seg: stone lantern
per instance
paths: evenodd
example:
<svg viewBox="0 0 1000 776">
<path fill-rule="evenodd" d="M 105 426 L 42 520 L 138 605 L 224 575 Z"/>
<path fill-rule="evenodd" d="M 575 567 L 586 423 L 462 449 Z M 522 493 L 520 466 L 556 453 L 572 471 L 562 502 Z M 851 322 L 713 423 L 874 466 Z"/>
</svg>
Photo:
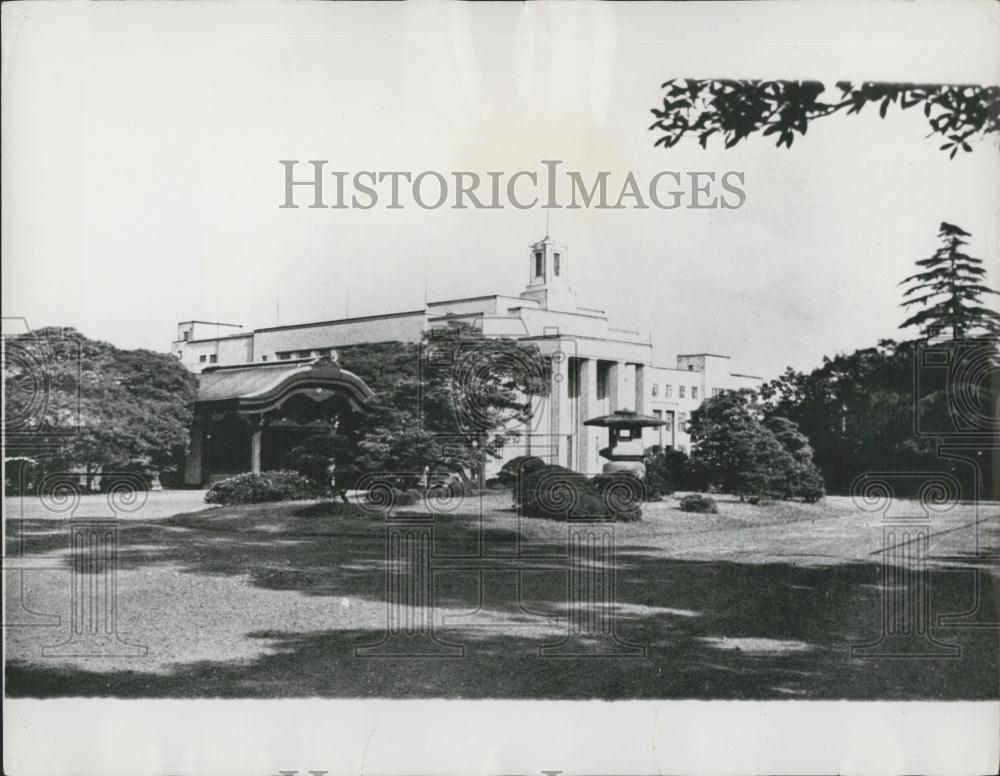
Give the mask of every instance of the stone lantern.
<svg viewBox="0 0 1000 776">
<path fill-rule="evenodd" d="M 632 410 L 617 410 L 611 414 L 597 417 L 584 421 L 585 426 L 607 427 L 609 434 L 609 445 L 598 452 L 609 461 L 603 466 L 603 473 L 611 473 L 619 471 L 629 471 L 642 478 L 645 472 L 642 436 L 642 429 L 646 427 L 656 427 L 666 424 L 663 419 L 638 413 Z"/>
</svg>

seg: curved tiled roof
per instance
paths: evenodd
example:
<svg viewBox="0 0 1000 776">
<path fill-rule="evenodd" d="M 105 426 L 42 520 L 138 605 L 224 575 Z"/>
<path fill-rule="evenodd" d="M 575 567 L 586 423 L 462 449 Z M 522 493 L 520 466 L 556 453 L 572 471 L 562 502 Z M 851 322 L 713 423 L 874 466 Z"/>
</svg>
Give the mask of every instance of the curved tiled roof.
<svg viewBox="0 0 1000 776">
<path fill-rule="evenodd" d="M 199 376 L 199 385 L 196 403 L 200 405 L 225 403 L 232 404 L 241 412 L 264 412 L 279 406 L 292 394 L 315 390 L 320 395 L 338 394 L 350 400 L 355 405 L 362 409 L 373 396 L 372 390 L 356 375 L 341 368 L 328 358 L 308 361 L 244 365 L 204 370 Z"/>
</svg>

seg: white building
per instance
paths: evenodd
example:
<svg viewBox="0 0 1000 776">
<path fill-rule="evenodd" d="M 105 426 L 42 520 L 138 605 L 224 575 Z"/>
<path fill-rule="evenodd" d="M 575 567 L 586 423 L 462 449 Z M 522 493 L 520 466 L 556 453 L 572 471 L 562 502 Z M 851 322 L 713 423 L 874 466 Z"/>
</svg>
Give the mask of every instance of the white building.
<svg viewBox="0 0 1000 776">
<path fill-rule="evenodd" d="M 536 345 L 545 356 L 553 356 L 551 394 L 539 404 L 531 425 L 504 458 L 530 453 L 589 474 L 600 471 L 604 460 L 597 452 L 607 445 L 607 431 L 583 426 L 584 420 L 625 408 L 664 419 L 665 426 L 645 429 L 642 442 L 688 450 L 690 441 L 684 425 L 691 412 L 706 398 L 722 390 L 758 386 L 763 378 L 730 372 L 729 356 L 702 353 L 679 355 L 673 367 L 653 365 L 651 338 L 641 332 L 611 327 L 603 310 L 580 306 L 570 284 L 570 265 L 566 247 L 547 237 L 529 248 L 527 285 L 518 296 L 492 295 L 428 303 L 423 309 L 389 314 L 247 330 L 239 326 L 195 321 L 180 322 L 172 350 L 185 366 L 198 373 L 207 368 L 295 361 L 336 355 L 338 349 L 353 345 L 393 341 L 418 342 L 429 331 L 452 322 L 466 322 L 490 336 L 511 338 Z"/>
</svg>

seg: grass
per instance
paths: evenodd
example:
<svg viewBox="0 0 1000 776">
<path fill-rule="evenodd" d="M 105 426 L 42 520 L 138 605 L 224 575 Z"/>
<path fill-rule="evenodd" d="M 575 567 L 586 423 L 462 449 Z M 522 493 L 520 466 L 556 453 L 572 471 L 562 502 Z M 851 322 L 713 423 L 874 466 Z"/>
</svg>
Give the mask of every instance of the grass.
<svg viewBox="0 0 1000 776">
<path fill-rule="evenodd" d="M 29 517 L 21 527 L 8 520 L 8 537 L 28 555 L 57 568 L 25 573 L 25 601 L 33 611 L 61 614 L 61 626 L 8 629 L 7 693 L 16 696 L 110 695 L 125 697 L 372 697 L 853 699 L 996 698 L 1000 668 L 995 628 L 934 629 L 933 636 L 963 648 L 958 659 L 862 659 L 851 657 L 850 645 L 873 641 L 881 630 L 882 516 L 859 512 L 848 499 L 829 498 L 818 504 L 781 503 L 753 506 L 720 496 L 718 514 L 681 513 L 677 497 L 645 505 L 642 523 L 615 524 L 615 607 L 572 604 L 568 524 L 518 516 L 506 494 L 488 494 L 433 517 L 433 607 L 395 609 L 415 628 L 423 616 L 433 623 L 435 640 L 406 636 L 386 644 L 387 583 L 407 580 L 405 564 L 386 557 L 386 521 L 360 508 L 331 502 L 221 507 L 149 519 L 141 512 L 118 531 L 119 634 L 127 642 L 148 646 L 148 656 L 135 658 L 42 658 L 41 646 L 66 640 L 69 624 L 68 531 L 60 521 Z M 967 505 L 933 518 L 931 600 L 933 614 L 971 609 L 977 573 L 995 590 L 996 576 L 976 554 L 997 550 L 998 508 Z M 589 612 L 597 626 L 614 621 L 615 641 L 584 635 L 565 643 L 571 617 Z M 987 596 L 972 620 L 997 622 L 997 597 Z M 398 523 L 430 517 L 420 506 L 399 510 Z M 605 559 L 591 555 L 578 561 L 603 568 Z"/>
</svg>

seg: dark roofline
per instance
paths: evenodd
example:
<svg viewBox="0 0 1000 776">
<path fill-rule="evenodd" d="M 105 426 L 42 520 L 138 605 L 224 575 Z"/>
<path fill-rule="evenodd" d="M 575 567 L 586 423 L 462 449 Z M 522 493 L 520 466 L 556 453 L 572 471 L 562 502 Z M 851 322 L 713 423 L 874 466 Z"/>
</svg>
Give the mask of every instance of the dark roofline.
<svg viewBox="0 0 1000 776">
<path fill-rule="evenodd" d="M 718 354 L 703 352 L 695 353 L 677 354 L 677 358 L 691 357 L 698 356 L 709 356 L 713 357 L 730 359 L 731 357 L 727 355 Z"/>
<path fill-rule="evenodd" d="M 280 367 L 286 368 L 291 365 L 310 363 L 319 360 L 320 357 L 308 357 L 310 358 L 289 359 L 270 362 L 255 362 L 236 364 L 210 366 L 201 370 L 201 374 L 205 374 L 223 371 L 228 371 L 244 369 L 264 369 Z"/>
<path fill-rule="evenodd" d="M 224 340 L 251 337 L 253 336 L 253 332 L 245 332 L 245 333 L 225 335 L 218 337 L 182 340 L 174 340 L 173 343 L 191 343 L 214 342 L 218 342 Z"/>
<path fill-rule="evenodd" d="M 510 308 L 511 312 L 519 310 L 537 310 L 543 312 L 548 312 L 563 315 L 573 315 L 592 319 L 609 320 L 607 315 L 602 312 L 598 315 L 576 312 L 553 310 L 541 307 L 518 306 Z M 577 308 L 580 309 L 593 309 L 591 308 Z"/>
<path fill-rule="evenodd" d="M 177 325 L 181 325 L 189 323 L 194 324 L 200 324 L 231 327 L 244 328 L 242 324 L 231 324 L 218 322 L 199 320 L 187 320 L 185 321 L 180 321 Z"/>
<path fill-rule="evenodd" d="M 540 342 L 563 339 L 572 340 L 585 340 L 620 343 L 643 348 L 652 348 L 651 344 L 647 342 L 635 342 L 628 340 L 613 338 L 599 337 L 586 335 L 556 334 L 550 335 L 543 334 L 539 335 L 532 335 L 521 337 L 514 337 L 518 341 L 538 341 Z M 642 362 L 642 366 L 651 366 L 651 362 Z M 639 363 L 632 361 L 625 361 L 621 363 Z M 606 360 L 597 358 L 596 360 Z"/>
<path fill-rule="evenodd" d="M 730 376 L 738 377 L 742 377 L 762 380 L 765 379 L 761 376 L 748 374 L 738 373 L 732 373 L 731 371 Z"/>
<path fill-rule="evenodd" d="M 418 309 L 418 310 L 362 316 L 307 323 L 295 324 L 255 329 L 253 333 L 277 331 L 324 326 L 353 322 L 404 317 L 416 315 L 426 315 L 426 309 Z"/>
<path fill-rule="evenodd" d="M 487 294 L 484 295 L 444 300 L 433 302 L 427 302 L 428 306 L 436 306 L 471 301 L 476 301 L 496 298 L 508 295 L 500 294 Z M 514 299 L 518 297 L 510 297 Z"/>
</svg>

